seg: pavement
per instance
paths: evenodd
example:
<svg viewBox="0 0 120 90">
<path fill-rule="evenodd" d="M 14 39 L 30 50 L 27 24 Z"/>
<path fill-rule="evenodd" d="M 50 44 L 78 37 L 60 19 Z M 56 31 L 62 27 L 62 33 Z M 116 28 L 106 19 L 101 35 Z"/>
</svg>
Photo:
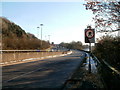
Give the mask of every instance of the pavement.
<svg viewBox="0 0 120 90">
<path fill-rule="evenodd" d="M 27 89 L 28 88 L 61 88 L 64 84 L 66 81 L 66 80 L 70 79 L 74 72 L 80 65 L 85 57 L 85 53 L 81 51 L 73 51 L 73 53 L 69 55 L 65 56 L 50 58 L 29 62 L 17 64 L 6 66 L 2 67 L 2 85 L 3 89 L 7 89 L 12 88 L 16 89 L 21 88 Z"/>
</svg>

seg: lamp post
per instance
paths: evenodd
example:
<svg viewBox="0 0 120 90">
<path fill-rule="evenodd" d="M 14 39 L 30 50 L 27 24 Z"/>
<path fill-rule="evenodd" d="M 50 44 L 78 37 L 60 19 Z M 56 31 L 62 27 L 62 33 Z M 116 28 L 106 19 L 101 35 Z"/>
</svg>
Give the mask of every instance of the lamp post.
<svg viewBox="0 0 120 90">
<path fill-rule="evenodd" d="M 50 42 L 50 36 L 52 35 L 48 35 L 49 39 L 49 44 Z"/>
<path fill-rule="evenodd" d="M 42 28 L 43 24 L 40 24 L 41 28 L 41 47 L 42 45 Z"/>
<path fill-rule="evenodd" d="M 37 34 L 38 39 L 39 37 L 39 27 L 37 27 L 37 31 L 38 29 Z"/>
</svg>

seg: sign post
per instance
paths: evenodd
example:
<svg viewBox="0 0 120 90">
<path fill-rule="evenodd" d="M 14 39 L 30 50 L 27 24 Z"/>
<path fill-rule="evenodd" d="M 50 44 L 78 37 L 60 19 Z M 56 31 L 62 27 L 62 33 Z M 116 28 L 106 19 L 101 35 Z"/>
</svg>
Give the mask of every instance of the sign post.
<svg viewBox="0 0 120 90">
<path fill-rule="evenodd" d="M 89 43 L 89 51 L 91 55 L 91 43 L 95 43 L 95 33 L 94 29 L 91 28 L 91 26 L 88 26 L 86 30 L 85 28 L 85 43 Z M 90 55 L 89 57 L 89 73 L 91 73 L 91 68 L 90 59 Z"/>
</svg>

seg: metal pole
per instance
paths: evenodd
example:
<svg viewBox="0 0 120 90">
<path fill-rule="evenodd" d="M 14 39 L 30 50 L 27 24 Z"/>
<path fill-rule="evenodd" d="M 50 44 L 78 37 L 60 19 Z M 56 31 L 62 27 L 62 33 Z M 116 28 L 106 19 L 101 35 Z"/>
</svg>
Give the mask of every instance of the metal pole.
<svg viewBox="0 0 120 90">
<path fill-rule="evenodd" d="M 49 44 L 50 42 L 50 35 L 48 35 L 49 39 Z"/>
<path fill-rule="evenodd" d="M 91 73 L 91 65 L 90 61 L 91 51 L 91 43 L 89 43 L 89 73 Z"/>
<path fill-rule="evenodd" d="M 41 47 L 42 45 L 42 28 L 43 24 L 40 24 L 41 28 Z"/>
<path fill-rule="evenodd" d="M 42 26 L 41 28 L 41 47 L 42 45 Z"/>
<path fill-rule="evenodd" d="M 39 28 L 41 27 L 37 27 L 38 31 L 37 32 L 37 37 L 39 40 Z"/>
<path fill-rule="evenodd" d="M 37 32 L 37 36 L 39 39 L 39 27 L 37 27 L 38 31 Z"/>
</svg>

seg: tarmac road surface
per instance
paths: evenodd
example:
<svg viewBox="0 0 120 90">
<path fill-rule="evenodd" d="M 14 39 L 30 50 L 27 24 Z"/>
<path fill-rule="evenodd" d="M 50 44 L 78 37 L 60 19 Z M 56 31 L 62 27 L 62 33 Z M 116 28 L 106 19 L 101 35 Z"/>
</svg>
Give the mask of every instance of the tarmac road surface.
<svg viewBox="0 0 120 90">
<path fill-rule="evenodd" d="M 19 64 L 7 66 L 4 66 L 2 69 L 2 83 L 3 89 L 6 88 L 61 88 L 61 87 L 65 82 L 65 81 L 69 79 L 70 77 L 80 64 L 84 57 L 85 57 L 85 53 L 80 51 L 73 51 L 73 53 L 69 55 L 60 57 L 53 58 L 41 60 Z"/>
</svg>

